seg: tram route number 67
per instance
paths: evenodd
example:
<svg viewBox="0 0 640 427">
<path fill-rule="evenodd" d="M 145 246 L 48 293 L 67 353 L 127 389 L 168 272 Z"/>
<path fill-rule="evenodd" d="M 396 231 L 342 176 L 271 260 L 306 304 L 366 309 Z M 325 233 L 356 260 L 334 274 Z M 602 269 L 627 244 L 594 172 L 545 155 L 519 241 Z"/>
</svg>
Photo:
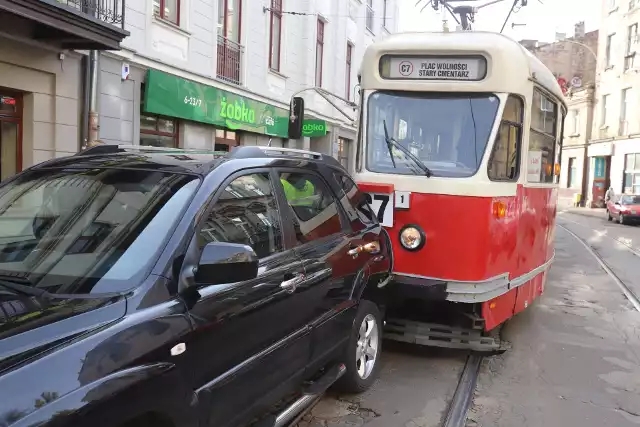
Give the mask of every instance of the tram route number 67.
<svg viewBox="0 0 640 427">
<path fill-rule="evenodd" d="M 365 193 L 369 205 L 377 217 L 379 223 L 386 227 L 393 227 L 393 219 L 394 205 L 393 194 L 369 193 Z"/>
</svg>

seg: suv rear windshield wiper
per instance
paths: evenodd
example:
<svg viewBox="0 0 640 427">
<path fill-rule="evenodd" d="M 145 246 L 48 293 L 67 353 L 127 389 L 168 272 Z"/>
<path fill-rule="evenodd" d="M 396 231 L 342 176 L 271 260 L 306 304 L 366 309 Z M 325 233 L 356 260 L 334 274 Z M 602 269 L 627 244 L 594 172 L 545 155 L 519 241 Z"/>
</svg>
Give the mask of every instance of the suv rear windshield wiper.
<svg viewBox="0 0 640 427">
<path fill-rule="evenodd" d="M 393 138 L 389 137 L 386 121 L 387 120 L 383 120 L 383 124 L 385 135 L 385 139 L 394 168 L 396 168 L 391 146 L 393 146 L 397 148 L 401 151 L 416 164 L 419 168 L 423 170 L 424 174 L 428 177 L 434 176 L 433 175 L 432 171 L 419 159 L 412 153 Z"/>
</svg>

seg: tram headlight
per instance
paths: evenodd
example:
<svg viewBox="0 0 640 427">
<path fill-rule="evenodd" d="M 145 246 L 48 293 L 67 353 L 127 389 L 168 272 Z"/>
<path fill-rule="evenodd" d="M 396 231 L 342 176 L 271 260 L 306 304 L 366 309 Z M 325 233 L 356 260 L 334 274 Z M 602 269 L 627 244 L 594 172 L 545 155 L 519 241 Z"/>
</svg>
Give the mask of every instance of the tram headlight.
<svg viewBox="0 0 640 427">
<path fill-rule="evenodd" d="M 421 228 L 416 225 L 406 225 L 400 230 L 399 237 L 400 242 L 403 248 L 410 251 L 416 251 L 422 248 L 426 242 L 426 236 L 424 232 Z"/>
</svg>

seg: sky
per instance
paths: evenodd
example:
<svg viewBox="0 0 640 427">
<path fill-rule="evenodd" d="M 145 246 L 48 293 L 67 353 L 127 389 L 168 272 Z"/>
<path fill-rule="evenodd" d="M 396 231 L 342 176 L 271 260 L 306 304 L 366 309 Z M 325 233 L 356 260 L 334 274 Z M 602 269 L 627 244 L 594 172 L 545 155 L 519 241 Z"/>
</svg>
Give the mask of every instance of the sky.
<svg viewBox="0 0 640 427">
<path fill-rule="evenodd" d="M 587 31 L 596 30 L 599 25 L 601 4 L 602 0 L 528 0 L 527 6 L 523 7 L 516 13 L 512 13 L 503 33 L 517 40 L 528 39 L 533 39 L 545 42 L 550 42 L 554 40 L 556 32 L 564 33 L 568 36 L 572 36 L 574 31 L 574 24 L 580 21 L 585 21 Z M 442 12 L 433 10 L 430 5 L 420 13 L 420 10 L 428 0 L 420 0 L 420 4 L 416 6 L 417 0 L 398 0 L 400 5 L 399 31 L 442 31 Z M 513 0 L 504 0 L 500 2 L 480 9 L 476 16 L 476 21 L 472 29 L 499 32 L 512 5 Z M 462 4 L 479 6 L 488 3 L 493 0 L 481 0 L 462 2 L 450 0 L 453 6 Z M 456 22 L 447 12 L 450 30 L 455 30 Z M 512 27 L 512 23 L 525 25 Z"/>
</svg>

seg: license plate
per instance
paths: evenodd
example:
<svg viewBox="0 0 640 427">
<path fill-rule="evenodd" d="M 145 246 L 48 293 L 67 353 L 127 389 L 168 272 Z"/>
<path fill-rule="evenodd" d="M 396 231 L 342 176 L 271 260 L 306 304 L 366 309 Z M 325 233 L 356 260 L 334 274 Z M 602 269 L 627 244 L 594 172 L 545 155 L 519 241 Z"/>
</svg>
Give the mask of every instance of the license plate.
<svg viewBox="0 0 640 427">
<path fill-rule="evenodd" d="M 637 211 L 633 210 L 631 213 L 634 215 L 638 214 L 637 213 Z"/>
<path fill-rule="evenodd" d="M 372 193 L 366 193 L 368 202 L 371 208 L 376 215 L 380 224 L 386 227 L 393 227 L 394 199 L 392 194 Z"/>
</svg>

